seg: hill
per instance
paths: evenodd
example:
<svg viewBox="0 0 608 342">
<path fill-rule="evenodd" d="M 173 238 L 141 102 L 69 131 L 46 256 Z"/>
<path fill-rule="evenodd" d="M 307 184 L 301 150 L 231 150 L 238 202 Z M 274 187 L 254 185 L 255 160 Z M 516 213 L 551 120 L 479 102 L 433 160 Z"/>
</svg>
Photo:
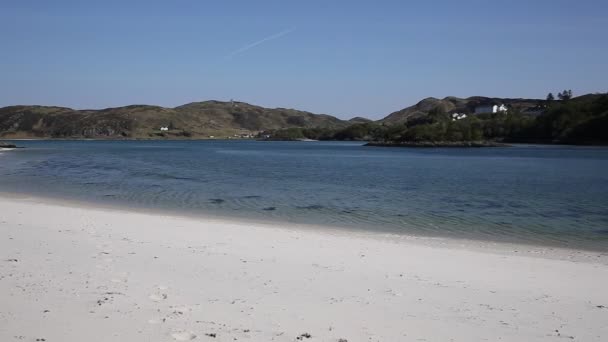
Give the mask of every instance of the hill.
<svg viewBox="0 0 608 342">
<path fill-rule="evenodd" d="M 413 143 L 445 142 L 495 141 L 572 144 L 608 144 L 608 94 L 589 94 L 561 101 L 485 98 L 477 97 L 465 99 L 449 98 L 441 100 L 427 98 L 416 105 L 390 115 L 381 121 L 382 127 L 373 126 L 361 127 L 359 135 L 371 135 L 371 140 L 381 142 L 385 145 L 409 146 Z M 477 105 L 505 103 L 509 109 L 507 114 L 501 112 L 470 115 L 463 119 L 454 119 L 450 114 L 455 112 L 471 114 Z M 541 110 L 526 111 L 530 107 Z M 348 130 L 353 131 L 352 125 Z"/>
<path fill-rule="evenodd" d="M 378 121 L 357 117 L 347 121 L 328 115 L 310 113 L 293 109 L 279 108 L 270 109 L 241 102 L 225 102 L 215 101 L 195 102 L 173 108 L 145 105 L 135 105 L 97 110 L 78 110 L 62 107 L 38 106 L 15 106 L 0 108 L 0 138 L 65 138 L 150 139 L 250 137 L 262 132 L 265 138 L 275 140 L 354 140 L 396 143 L 428 141 L 441 141 L 445 142 L 482 140 L 497 141 L 582 144 L 608 144 L 608 94 L 589 94 L 562 101 L 549 101 L 532 99 L 491 98 L 478 96 L 466 98 L 448 97 L 443 99 L 427 98 L 414 105 L 395 112 Z M 451 113 L 473 113 L 476 107 L 504 103 L 508 108 L 508 113 L 469 115 L 463 120 L 453 120 Z"/>
<path fill-rule="evenodd" d="M 393 113 L 378 122 L 355 121 L 347 127 L 338 129 L 287 129 L 271 132 L 272 138 L 286 140 L 306 139 L 329 140 L 348 140 L 371 141 L 380 146 L 503 146 L 495 142 L 515 142 L 577 144 L 608 144 L 608 94 L 590 94 L 562 101 L 551 101 L 528 99 L 513 99 L 478 97 L 472 97 L 465 99 L 450 97 L 444 99 L 428 98 L 415 105 Z M 457 119 L 450 114 L 457 113 L 472 114 L 477 106 L 484 106 L 504 103 L 508 108 L 507 112 L 475 114 Z"/>
<path fill-rule="evenodd" d="M 526 99 L 496 98 L 476 96 L 467 98 L 447 97 L 443 99 L 439 99 L 431 97 L 422 100 L 415 105 L 408 107 L 392 113 L 378 122 L 391 125 L 394 124 L 402 124 L 410 120 L 417 119 L 427 116 L 433 110 L 445 113 L 464 113 L 469 114 L 474 113 L 476 107 L 485 105 L 504 104 L 514 110 L 522 111 L 529 107 L 533 107 L 545 101 L 537 99 Z"/>
<path fill-rule="evenodd" d="M 327 115 L 317 114 L 291 109 L 279 108 L 271 109 L 240 102 L 205 101 L 191 103 L 173 108 L 145 105 L 135 105 L 97 110 L 78 110 L 62 107 L 38 106 L 13 106 L 0 108 L 0 137 L 5 138 L 136 138 L 144 139 L 159 138 L 203 138 L 211 136 L 222 136 L 247 135 L 261 131 L 289 128 L 313 128 L 338 129 L 346 127 L 352 123 Z M 169 131 L 161 131 L 160 127 L 168 127 Z"/>
</svg>

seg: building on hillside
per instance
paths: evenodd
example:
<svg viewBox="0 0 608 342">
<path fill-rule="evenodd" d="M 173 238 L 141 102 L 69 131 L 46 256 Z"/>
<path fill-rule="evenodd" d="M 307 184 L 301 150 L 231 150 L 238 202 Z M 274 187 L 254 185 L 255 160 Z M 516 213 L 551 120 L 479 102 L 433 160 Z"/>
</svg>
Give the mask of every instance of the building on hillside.
<svg viewBox="0 0 608 342">
<path fill-rule="evenodd" d="M 498 113 L 507 113 L 508 109 L 504 104 L 496 105 L 497 104 L 493 105 L 485 105 L 477 106 L 475 109 L 475 114 L 479 114 Z"/>
<path fill-rule="evenodd" d="M 170 129 L 167 127 L 160 127 L 160 131 L 167 131 Z"/>
<path fill-rule="evenodd" d="M 466 114 L 462 113 L 454 113 L 450 116 L 452 117 L 452 121 L 460 120 L 466 118 L 467 116 Z"/>
</svg>

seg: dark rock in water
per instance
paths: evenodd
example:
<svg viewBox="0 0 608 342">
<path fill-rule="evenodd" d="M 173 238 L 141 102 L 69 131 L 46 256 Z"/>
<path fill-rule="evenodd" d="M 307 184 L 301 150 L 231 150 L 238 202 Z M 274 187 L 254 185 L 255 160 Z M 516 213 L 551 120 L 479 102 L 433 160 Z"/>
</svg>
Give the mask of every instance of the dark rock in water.
<svg viewBox="0 0 608 342">
<path fill-rule="evenodd" d="M 211 199 L 208 201 L 214 204 L 220 204 L 225 202 L 225 200 L 223 199 Z"/>
<path fill-rule="evenodd" d="M 245 196 L 242 198 L 250 199 L 254 199 L 261 198 L 261 196 L 255 195 L 248 195 L 250 196 Z"/>
<path fill-rule="evenodd" d="M 263 210 L 268 211 L 272 211 L 276 210 L 276 207 L 265 207 L 267 208 L 263 208 Z"/>
<path fill-rule="evenodd" d="M 4 142 L 0 142 L 0 148 L 17 148 L 17 146 L 11 143 Z"/>
</svg>

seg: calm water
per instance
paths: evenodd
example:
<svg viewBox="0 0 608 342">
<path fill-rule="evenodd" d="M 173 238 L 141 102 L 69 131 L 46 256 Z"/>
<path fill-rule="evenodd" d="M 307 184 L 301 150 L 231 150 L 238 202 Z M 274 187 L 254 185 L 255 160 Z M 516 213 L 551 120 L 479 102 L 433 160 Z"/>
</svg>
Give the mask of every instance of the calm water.
<svg viewBox="0 0 608 342">
<path fill-rule="evenodd" d="M 0 153 L 0 191 L 20 192 L 149 208 L 157 208 L 249 218 L 330 225 L 414 234 L 515 241 L 594 249 L 608 251 L 608 148 L 583 147 L 527 146 L 492 149 L 410 149 L 365 147 L 358 143 L 323 142 L 177 141 L 106 141 L 27 141 L 18 143 L 28 149 Z"/>
</svg>

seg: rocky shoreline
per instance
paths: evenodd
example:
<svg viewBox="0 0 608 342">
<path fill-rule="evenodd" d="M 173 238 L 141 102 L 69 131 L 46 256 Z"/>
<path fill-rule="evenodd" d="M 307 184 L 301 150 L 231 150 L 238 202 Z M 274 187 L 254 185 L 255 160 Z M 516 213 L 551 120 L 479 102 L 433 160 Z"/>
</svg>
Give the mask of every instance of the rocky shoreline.
<svg viewBox="0 0 608 342">
<path fill-rule="evenodd" d="M 487 147 L 508 147 L 512 146 L 508 144 L 490 141 L 410 141 L 406 142 L 369 142 L 363 146 L 384 147 L 436 147 L 453 147 L 468 148 L 472 147 L 476 148 Z"/>
</svg>

